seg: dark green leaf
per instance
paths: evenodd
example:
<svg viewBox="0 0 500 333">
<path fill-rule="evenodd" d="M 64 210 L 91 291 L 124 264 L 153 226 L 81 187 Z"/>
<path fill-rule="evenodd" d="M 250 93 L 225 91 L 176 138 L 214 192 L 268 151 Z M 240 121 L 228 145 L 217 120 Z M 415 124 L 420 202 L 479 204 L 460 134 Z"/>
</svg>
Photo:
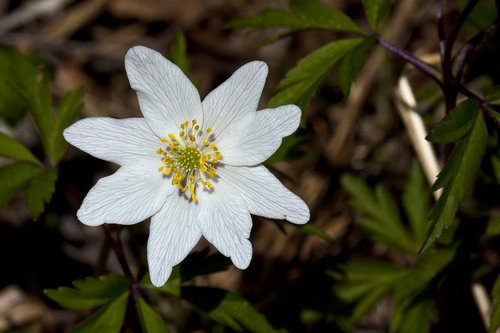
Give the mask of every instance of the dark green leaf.
<svg viewBox="0 0 500 333">
<path fill-rule="evenodd" d="M 346 40 L 342 40 L 329 43 L 311 53 L 299 61 L 286 75 L 279 85 L 277 94 L 269 101 L 270 107 L 275 107 L 286 104 L 296 104 L 303 110 L 302 115 L 302 124 L 304 124 L 305 112 L 307 105 L 321 83 L 328 75 L 331 71 L 334 65 L 350 50 L 358 45 L 363 39 L 350 39 Z"/>
<path fill-rule="evenodd" d="M 136 305 L 143 333 L 165 333 L 170 332 L 166 324 L 158 313 L 153 309 L 149 305 L 142 297 L 138 297 L 136 301 Z"/>
<path fill-rule="evenodd" d="M 264 10 L 259 16 L 253 17 L 248 17 L 232 21 L 226 26 L 232 28 L 253 28 L 286 27 L 297 29 L 328 29 L 340 31 L 345 31 L 362 33 L 361 28 L 354 23 L 349 17 L 339 11 L 316 0 L 291 0 L 290 3 L 291 12 L 274 9 Z"/>
<path fill-rule="evenodd" d="M 376 31 L 380 30 L 382 21 L 386 16 L 392 2 L 392 0 L 362 0 L 366 15 L 371 27 Z"/>
<path fill-rule="evenodd" d="M 344 56 L 339 65 L 338 69 L 336 73 L 336 78 L 344 94 L 345 95 L 349 95 L 352 82 L 356 79 L 356 75 L 363 66 L 371 50 L 375 40 L 372 36 L 364 39 L 361 43 L 352 49 Z"/>
<path fill-rule="evenodd" d="M 357 321 L 376 304 L 393 290 L 399 281 L 404 278 L 409 274 L 408 270 L 398 268 L 388 263 L 379 261 L 365 261 L 361 262 L 352 262 L 341 267 L 345 274 L 344 280 L 334 285 L 333 290 L 336 295 L 343 300 L 349 303 L 355 303 L 354 310 L 351 312 L 350 319 L 354 324 Z"/>
<path fill-rule="evenodd" d="M 492 292 L 492 309 L 490 323 L 489 333 L 494 333 L 500 326 L 500 276 L 496 278 Z"/>
<path fill-rule="evenodd" d="M 28 162 L 39 165 L 42 164 L 25 146 L 15 140 L 4 134 L 0 132 L 0 156 L 2 156 L 22 161 Z"/>
<path fill-rule="evenodd" d="M 96 278 L 87 278 L 83 280 L 78 280 L 73 282 L 74 288 L 62 287 L 55 289 L 48 289 L 44 291 L 45 295 L 65 308 L 80 310 L 89 309 L 110 302 L 118 297 L 128 290 L 129 286 L 129 281 L 125 277 L 116 275 L 107 275 Z"/>
<path fill-rule="evenodd" d="M 494 216 L 489 218 L 487 224 L 486 229 L 484 233 L 484 236 L 488 237 L 489 236 L 493 236 L 500 235 L 500 216 Z"/>
<path fill-rule="evenodd" d="M 0 48 L 0 116 L 10 124 L 15 125 L 27 111 L 27 105 L 26 100 L 20 92 L 28 92 L 27 95 L 30 95 L 37 83 L 37 71 L 46 64 L 39 56 L 34 53 L 22 53 L 18 50 L 14 48 Z"/>
<path fill-rule="evenodd" d="M 18 162 L 6 166 L 0 167 L 0 211 L 6 207 L 8 202 L 15 192 L 21 189 L 27 182 L 38 174 L 42 171 L 39 167 L 34 165 L 30 163 L 22 162 Z"/>
<path fill-rule="evenodd" d="M 300 229 L 301 230 L 311 235 L 317 236 L 326 242 L 330 242 L 334 239 L 327 233 L 322 229 L 318 227 L 311 223 L 308 223 L 304 225 L 299 227 Z"/>
<path fill-rule="evenodd" d="M 496 86 L 486 95 L 485 100 L 493 104 L 500 104 L 500 86 Z"/>
<path fill-rule="evenodd" d="M 31 179 L 28 184 L 25 191 L 24 198 L 25 204 L 32 216 L 33 220 L 37 220 L 44 209 L 46 203 L 50 202 L 53 193 L 55 189 L 55 183 L 57 179 L 58 173 L 58 168 L 43 171 Z"/>
<path fill-rule="evenodd" d="M 242 331 L 243 327 L 246 331 L 257 332 L 282 332 L 272 327 L 263 314 L 260 314 L 248 301 L 238 294 L 219 289 L 206 287 L 183 287 L 181 297 L 192 304 L 200 310 L 206 313 L 215 321 L 238 331 Z"/>
<path fill-rule="evenodd" d="M 466 100 L 460 104 L 447 115 L 431 132 L 426 138 L 429 142 L 450 143 L 458 140 L 468 134 L 474 125 L 479 109 L 479 102 L 472 100 Z"/>
<path fill-rule="evenodd" d="M 171 61 L 179 67 L 183 71 L 186 76 L 189 76 L 190 70 L 190 64 L 189 60 L 187 56 L 187 52 L 186 39 L 184 34 L 180 29 L 176 33 L 174 38 L 170 45 L 167 57 Z"/>
<path fill-rule="evenodd" d="M 430 202 L 430 189 L 426 182 L 423 174 L 418 163 L 418 161 L 414 160 L 411 167 L 409 179 L 405 187 L 403 195 L 403 205 L 405 209 L 413 235 L 417 244 L 422 244 L 425 238 L 426 230 L 428 229 L 429 223 L 428 217 Z"/>
<path fill-rule="evenodd" d="M 264 162 L 268 164 L 280 161 L 286 161 L 290 159 L 290 155 L 294 148 L 305 140 L 304 135 L 299 134 L 296 132 L 291 135 L 287 137 L 283 138 L 282 143 L 276 152 Z"/>
<path fill-rule="evenodd" d="M 463 200 L 474 180 L 481 163 L 482 158 L 486 148 L 488 134 L 484 118 L 482 112 L 477 112 L 473 127 L 468 135 L 460 141 L 449 160 L 439 175 L 435 185 L 433 187 L 434 190 L 444 185 L 444 190 L 434 209 L 432 210 L 430 218 L 432 223 L 427 233 L 426 239 L 423 244 L 421 251 L 425 251 L 436 239 L 440 237 L 444 229 L 448 228 L 453 222 L 459 203 Z"/>
<path fill-rule="evenodd" d="M 29 108 L 28 110 L 31 114 L 38 128 L 46 154 L 53 158 L 54 154 L 52 142 L 52 136 L 54 128 L 54 116 L 52 108 L 52 102 L 50 88 L 50 83 L 48 75 L 44 74 L 34 87 L 32 92 L 26 91 L 24 95 L 29 104 Z"/>
<path fill-rule="evenodd" d="M 51 135 L 51 143 L 53 154 L 53 160 L 54 164 L 58 163 L 66 151 L 67 147 L 67 144 L 63 136 L 63 131 L 77 120 L 83 106 L 82 98 L 83 96 L 83 89 L 76 89 L 66 93 L 60 103 L 56 118 L 55 128 Z"/>
<path fill-rule="evenodd" d="M 397 206 L 395 202 L 392 198 L 381 186 L 377 186 L 374 192 L 362 180 L 354 178 L 348 175 L 341 176 L 341 184 L 351 196 L 351 202 L 353 206 L 367 214 L 368 218 L 362 218 L 357 221 L 369 234 L 370 237 L 391 247 L 410 254 L 415 254 L 416 250 L 415 246 L 408 234 L 403 223 L 400 218 Z"/>
<path fill-rule="evenodd" d="M 94 314 L 79 324 L 71 330 L 71 333 L 93 333 L 97 332 L 116 333 L 120 333 L 125 315 L 129 293 L 127 290 L 109 304 L 101 308 Z"/>
<path fill-rule="evenodd" d="M 391 332 L 420 333 L 426 333 L 430 332 L 432 323 L 436 322 L 438 318 L 434 301 L 430 296 L 425 297 L 406 298 L 402 303 L 396 303 L 391 323 Z"/>
</svg>

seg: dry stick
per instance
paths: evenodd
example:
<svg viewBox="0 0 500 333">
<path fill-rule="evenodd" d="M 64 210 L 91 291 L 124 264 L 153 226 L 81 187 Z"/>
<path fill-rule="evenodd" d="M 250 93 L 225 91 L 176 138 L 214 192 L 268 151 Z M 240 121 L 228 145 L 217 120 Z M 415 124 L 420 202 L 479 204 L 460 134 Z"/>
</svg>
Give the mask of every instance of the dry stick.
<svg viewBox="0 0 500 333">
<path fill-rule="evenodd" d="M 381 48 L 377 48 L 372 53 L 367 61 L 365 66 L 359 74 L 358 79 L 352 86 L 350 94 L 346 102 L 342 116 L 340 117 L 341 121 L 335 130 L 334 136 L 330 138 L 326 145 L 325 155 L 331 164 L 343 164 L 348 160 L 347 151 L 348 143 L 352 140 L 357 119 L 372 85 L 380 71 L 384 60 L 385 50 Z M 397 41 L 403 33 L 404 28 L 415 14 L 415 5 L 423 2 L 414 0 L 407 0 L 403 1 L 399 1 L 391 20 L 388 24 L 385 30 L 386 41 L 393 42 Z"/>
<path fill-rule="evenodd" d="M 426 176 L 428 183 L 432 186 L 437 176 L 441 169 L 434 151 L 431 144 L 424 139 L 427 133 L 421 117 L 415 110 L 417 105 L 413 92 L 406 76 L 401 76 L 398 83 L 398 87 L 396 91 L 396 106 L 402 119 L 418 158 Z M 472 283 L 472 293 L 484 324 L 487 330 L 490 326 L 491 303 L 484 287 L 478 283 Z M 433 193 L 436 201 L 439 199 L 442 193 L 442 188 Z M 496 333 L 500 333 L 500 329 L 497 329 Z"/>
<path fill-rule="evenodd" d="M 30 22 L 41 16 L 54 12 L 58 10 L 74 0 L 41 0 L 37 1 L 31 2 L 26 5 L 21 7 L 15 11 L 1 19 L 0 20 L 0 35 L 8 31 Z"/>
</svg>

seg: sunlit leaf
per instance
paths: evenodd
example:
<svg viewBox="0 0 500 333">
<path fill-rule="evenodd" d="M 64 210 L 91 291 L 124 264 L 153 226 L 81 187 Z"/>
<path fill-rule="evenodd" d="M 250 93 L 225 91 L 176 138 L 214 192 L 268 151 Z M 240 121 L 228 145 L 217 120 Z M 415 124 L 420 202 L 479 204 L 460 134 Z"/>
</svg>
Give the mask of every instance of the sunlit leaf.
<svg viewBox="0 0 500 333">
<path fill-rule="evenodd" d="M 63 136 L 63 131 L 77 120 L 83 106 L 82 98 L 83 96 L 83 89 L 76 89 L 66 93 L 60 103 L 56 117 L 55 127 L 51 135 L 51 140 L 50 138 L 53 154 L 53 160 L 54 164 L 58 163 L 66 151 L 67 147 L 67 143 Z"/>
<path fill-rule="evenodd" d="M 0 167 L 0 211 L 6 207 L 8 202 L 13 195 L 19 190 L 31 179 L 37 175 L 42 171 L 39 167 L 34 165 L 30 163 L 22 162 L 18 162 L 6 166 Z"/>
<path fill-rule="evenodd" d="M 493 287 L 492 294 L 492 310 L 490 320 L 490 327 L 488 332 L 490 333 L 494 333 L 500 326 L 500 275 L 496 280 Z"/>
<path fill-rule="evenodd" d="M 411 254 L 415 254 L 416 250 L 415 246 L 409 236 L 403 223 L 400 218 L 397 205 L 392 197 L 380 186 L 376 186 L 375 192 L 361 180 L 344 174 L 341 178 L 342 185 L 351 196 L 351 204 L 355 207 L 368 215 L 367 217 L 359 218 L 357 221 L 368 233 L 370 237 L 389 246 L 401 251 Z"/>
<path fill-rule="evenodd" d="M 184 73 L 184 74 L 188 76 L 190 72 L 190 62 L 187 56 L 187 50 L 186 39 L 184 34 L 180 29 L 176 33 L 174 38 L 170 45 L 168 53 L 167 58 L 179 67 Z"/>
<path fill-rule="evenodd" d="M 440 123 L 437 127 L 433 129 L 426 139 L 431 142 L 448 143 L 456 141 L 468 134 L 474 125 L 477 114 L 479 112 L 479 102 L 472 100 L 467 100 L 460 104 L 447 115 Z"/>
<path fill-rule="evenodd" d="M 27 185 L 26 190 L 24 194 L 24 198 L 25 204 L 32 216 L 33 220 L 37 220 L 44 209 L 46 203 L 50 202 L 53 193 L 55 189 L 55 183 L 57 179 L 58 173 L 57 167 L 52 169 L 43 171 L 31 179 Z"/>
<path fill-rule="evenodd" d="M 282 27 L 287 27 L 297 29 L 327 29 L 362 33 L 361 28 L 354 23 L 350 18 L 341 12 L 316 0 L 289 0 L 291 12 L 275 9 L 271 9 L 265 10 L 259 15 L 255 17 L 247 17 L 231 21 L 227 26 L 231 28 L 259 28 Z"/>
<path fill-rule="evenodd" d="M 421 251 L 425 251 L 436 239 L 440 237 L 444 229 L 448 228 L 452 224 L 460 202 L 463 200 L 474 180 L 481 163 L 482 158 L 486 148 L 488 134 L 484 118 L 482 112 L 477 112 L 473 126 L 469 134 L 462 139 L 452 154 L 446 165 L 438 176 L 438 179 L 433 187 L 434 190 L 444 186 L 443 192 L 435 207 L 433 209 L 430 217 L 432 224 L 427 233 L 426 239 L 423 244 Z"/>
<path fill-rule="evenodd" d="M 0 132 L 0 156 L 11 158 L 16 160 L 28 162 L 39 165 L 42 164 L 25 146 L 13 139 L 3 133 Z"/>
<path fill-rule="evenodd" d="M 282 330 L 275 329 L 267 320 L 264 315 L 258 312 L 248 301 L 238 294 L 215 288 L 201 287 L 183 287 L 181 297 L 192 304 L 201 311 L 206 313 L 215 321 L 238 331 L 243 330 L 253 332 L 282 332 Z"/>
<path fill-rule="evenodd" d="M 269 102 L 270 107 L 275 107 L 286 104 L 296 104 L 303 110 L 302 115 L 302 124 L 304 124 L 307 106 L 320 84 L 330 73 L 334 65 L 350 50 L 360 43 L 363 39 L 347 39 L 329 43 L 311 53 L 302 59 L 288 72 L 283 80 L 278 84 L 278 92 Z"/>
<path fill-rule="evenodd" d="M 381 27 L 381 22 L 386 16 L 392 2 L 392 0 L 362 0 L 363 4 L 368 21 L 370 25 L 375 31 L 379 31 Z"/>
<path fill-rule="evenodd" d="M 56 289 L 50 289 L 44 290 L 45 295 L 63 307 L 71 309 L 82 310 L 93 308 L 97 306 L 105 304 L 115 299 L 129 289 L 129 280 L 122 276 L 114 275 L 106 275 L 98 278 L 87 278 L 83 280 L 78 280 L 73 282 L 74 288 L 66 287 L 60 287 Z"/>
<path fill-rule="evenodd" d="M 127 290 L 109 304 L 104 306 L 100 309 L 97 312 L 80 323 L 71 330 L 71 333 L 93 333 L 97 332 L 116 333 L 120 333 L 125 315 L 129 293 Z"/>
<path fill-rule="evenodd" d="M 409 179 L 404 189 L 403 198 L 403 205 L 408 218 L 410 227 L 417 244 L 422 244 L 425 238 L 425 235 L 429 225 L 428 217 L 430 205 L 430 188 L 426 182 L 423 174 L 417 161 L 414 159 L 410 172 Z"/>
<path fill-rule="evenodd" d="M 373 37 L 368 37 L 348 52 L 346 54 L 341 61 L 339 65 L 338 69 L 336 73 L 336 79 L 340 86 L 344 95 L 349 95 L 352 82 L 356 79 L 356 75 L 363 66 L 371 50 L 375 40 Z"/>
<path fill-rule="evenodd" d="M 136 297 L 136 305 L 143 333 L 168 333 L 169 330 L 166 324 L 158 313 L 141 297 Z"/>
</svg>

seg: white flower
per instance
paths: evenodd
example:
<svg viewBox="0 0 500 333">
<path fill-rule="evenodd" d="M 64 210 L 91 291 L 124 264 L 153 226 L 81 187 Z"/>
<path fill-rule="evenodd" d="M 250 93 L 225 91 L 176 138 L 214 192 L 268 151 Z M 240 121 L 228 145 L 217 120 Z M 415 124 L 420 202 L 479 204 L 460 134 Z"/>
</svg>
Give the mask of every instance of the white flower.
<svg viewBox="0 0 500 333">
<path fill-rule="evenodd" d="M 182 261 L 196 244 L 202 235 L 224 255 L 230 257 L 235 266 L 241 269 L 248 267 L 252 254 L 252 247 L 248 239 L 252 225 L 250 213 L 273 219 L 284 219 L 300 225 L 309 221 L 309 209 L 302 200 L 286 188 L 261 163 L 277 150 L 283 137 L 290 135 L 298 128 L 301 111 L 295 104 L 256 111 L 267 74 L 266 63 L 256 61 L 244 65 L 202 101 L 196 89 L 180 69 L 155 51 L 138 45 L 129 50 L 125 58 L 126 71 L 132 87 L 136 92 L 144 118 L 115 119 L 99 117 L 80 120 L 65 130 L 64 135 L 68 142 L 98 158 L 116 163 L 122 167 L 112 175 L 100 179 L 87 195 L 77 215 L 82 223 L 93 226 L 109 223 L 131 225 L 151 217 L 150 234 L 147 247 L 147 254 L 151 280 L 155 286 L 164 285 L 171 273 L 172 267 Z"/>
</svg>

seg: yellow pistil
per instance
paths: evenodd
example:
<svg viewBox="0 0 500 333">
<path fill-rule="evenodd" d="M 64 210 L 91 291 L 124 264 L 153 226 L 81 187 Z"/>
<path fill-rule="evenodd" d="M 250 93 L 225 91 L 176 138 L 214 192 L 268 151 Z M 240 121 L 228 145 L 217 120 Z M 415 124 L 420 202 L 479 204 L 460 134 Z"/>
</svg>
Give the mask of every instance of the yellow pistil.
<svg viewBox="0 0 500 333">
<path fill-rule="evenodd" d="M 161 156 L 162 165 L 158 168 L 158 172 L 162 173 L 166 176 L 171 176 L 171 184 L 187 195 L 193 202 L 197 202 L 196 190 L 198 185 L 202 186 L 209 191 L 213 190 L 213 184 L 209 179 L 215 178 L 218 164 L 222 160 L 222 155 L 213 141 L 212 128 L 208 128 L 203 131 L 195 118 L 190 121 L 186 121 L 180 124 L 180 130 L 177 137 L 174 133 L 169 133 L 168 138 L 161 138 L 160 141 L 165 144 L 165 148 L 158 148 L 155 153 Z"/>
</svg>

